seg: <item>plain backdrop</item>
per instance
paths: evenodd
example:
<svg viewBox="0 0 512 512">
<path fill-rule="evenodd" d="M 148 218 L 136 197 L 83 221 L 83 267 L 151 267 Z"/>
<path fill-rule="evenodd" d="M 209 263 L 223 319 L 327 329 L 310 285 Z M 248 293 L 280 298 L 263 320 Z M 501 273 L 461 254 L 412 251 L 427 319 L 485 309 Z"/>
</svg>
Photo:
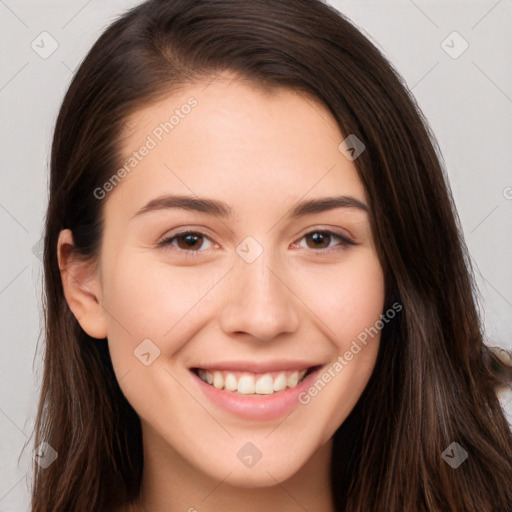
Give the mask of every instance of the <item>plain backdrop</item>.
<svg viewBox="0 0 512 512">
<path fill-rule="evenodd" d="M 377 2 L 368 0 L 334 1 L 331 4 L 347 16 L 380 48 L 406 80 L 439 141 L 466 239 L 477 274 L 488 340 L 507 348 L 512 349 L 512 61 L 512 0 L 452 1 L 402 0 Z M 102 30 L 123 11 L 140 2 L 132 0 L 0 0 L 1 65 L 0 84 L 1 139 L 0 226 L 2 241 L 0 248 L 0 325 L 1 332 L 0 397 L 0 512 L 29 511 L 29 491 L 32 445 L 21 451 L 32 432 L 39 386 L 41 350 L 36 351 L 41 328 L 41 294 L 42 272 L 39 244 L 47 199 L 48 157 L 53 127 L 59 106 L 74 71 Z M 512 395 L 508 393 L 499 396 L 512 423 Z"/>
</svg>

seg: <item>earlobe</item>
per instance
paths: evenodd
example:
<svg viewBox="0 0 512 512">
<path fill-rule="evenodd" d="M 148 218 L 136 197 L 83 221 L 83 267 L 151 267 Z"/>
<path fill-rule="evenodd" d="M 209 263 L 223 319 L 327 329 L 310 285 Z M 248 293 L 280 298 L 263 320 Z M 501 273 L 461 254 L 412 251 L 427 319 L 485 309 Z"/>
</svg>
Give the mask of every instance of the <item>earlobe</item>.
<svg viewBox="0 0 512 512">
<path fill-rule="evenodd" d="M 101 303 L 101 285 L 94 260 L 85 260 L 79 257 L 74 250 L 74 246 L 72 232 L 68 229 L 60 231 L 57 247 L 57 254 L 64 295 L 69 307 L 82 328 L 89 336 L 100 339 L 107 338 L 107 319 L 105 311 Z"/>
</svg>

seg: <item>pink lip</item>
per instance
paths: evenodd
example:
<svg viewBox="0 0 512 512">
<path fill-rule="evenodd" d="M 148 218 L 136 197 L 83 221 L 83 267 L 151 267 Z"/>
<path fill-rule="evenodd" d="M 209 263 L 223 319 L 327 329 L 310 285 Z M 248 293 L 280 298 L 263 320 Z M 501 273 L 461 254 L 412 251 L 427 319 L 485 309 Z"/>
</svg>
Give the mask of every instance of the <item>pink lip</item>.
<svg viewBox="0 0 512 512">
<path fill-rule="evenodd" d="M 298 395 L 309 388 L 321 369 L 319 366 L 315 371 L 312 372 L 294 388 L 290 388 L 272 395 L 244 396 L 234 392 L 224 390 L 220 390 L 211 385 L 206 383 L 193 372 L 190 372 L 194 381 L 204 395 L 215 405 L 239 417 L 251 420 L 258 420 L 262 421 L 278 419 L 288 414 L 295 408 L 300 405 Z M 302 367 L 303 368 L 313 366 L 310 364 Z M 247 369 L 248 365 L 244 365 L 243 370 Z M 216 364 L 215 368 L 219 368 Z M 232 365 L 230 368 L 234 369 Z"/>
<path fill-rule="evenodd" d="M 193 367 L 212 371 L 218 370 L 221 371 L 244 371 L 254 373 L 263 373 L 282 370 L 302 370 L 316 366 L 318 365 L 307 361 L 275 360 L 265 362 L 245 361 L 227 361 L 215 363 L 208 363 L 204 365 L 198 364 Z"/>
</svg>

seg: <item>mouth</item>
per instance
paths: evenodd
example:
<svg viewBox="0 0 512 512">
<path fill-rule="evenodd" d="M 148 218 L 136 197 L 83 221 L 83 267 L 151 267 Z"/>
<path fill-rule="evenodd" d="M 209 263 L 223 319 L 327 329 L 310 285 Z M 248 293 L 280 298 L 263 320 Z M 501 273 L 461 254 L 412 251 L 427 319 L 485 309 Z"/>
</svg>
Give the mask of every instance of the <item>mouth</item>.
<svg viewBox="0 0 512 512">
<path fill-rule="evenodd" d="M 246 396 L 269 395 L 276 395 L 288 389 L 293 389 L 300 385 L 310 374 L 317 370 L 320 366 L 305 367 L 307 368 L 289 370 L 285 369 L 281 370 L 264 372 L 256 372 L 199 368 L 191 368 L 190 370 L 205 383 L 221 391 L 226 391 L 238 395 Z"/>
<path fill-rule="evenodd" d="M 248 420 L 261 422 L 272 421 L 285 417 L 300 406 L 299 396 L 309 388 L 322 370 L 324 364 L 311 365 L 305 362 L 293 361 L 275 360 L 265 362 L 245 361 L 217 363 L 210 366 L 196 366 L 188 368 L 192 378 L 191 382 L 209 403 L 218 410 L 243 420 Z"/>
</svg>

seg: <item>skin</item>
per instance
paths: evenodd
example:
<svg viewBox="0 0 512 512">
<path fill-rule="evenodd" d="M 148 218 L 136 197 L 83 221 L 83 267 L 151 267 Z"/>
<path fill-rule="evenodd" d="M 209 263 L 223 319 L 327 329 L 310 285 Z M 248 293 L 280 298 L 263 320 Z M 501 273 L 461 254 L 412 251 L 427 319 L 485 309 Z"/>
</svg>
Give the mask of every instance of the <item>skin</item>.
<svg viewBox="0 0 512 512">
<path fill-rule="evenodd" d="M 351 196 L 367 204 L 366 194 L 353 163 L 337 149 L 344 137 L 328 110 L 316 101 L 287 89 L 269 94 L 227 74 L 210 84 L 193 84 L 130 116 L 125 147 L 127 157 L 141 146 L 154 128 L 193 95 L 199 103 L 103 200 L 105 223 L 99 260 L 87 263 L 72 257 L 72 233 L 64 229 L 59 239 L 58 252 L 66 300 L 85 331 L 95 338 L 107 338 L 113 366 L 122 391 L 142 421 L 145 462 L 140 506 L 150 511 L 273 511 L 334 510 L 329 480 L 331 438 L 356 404 L 374 369 L 380 338 L 376 336 L 306 405 L 298 405 L 288 417 L 264 421 L 245 420 L 214 405 L 192 385 L 191 366 L 228 360 L 255 361 L 298 359 L 329 367 L 350 348 L 353 339 L 379 319 L 384 307 L 384 276 L 374 246 L 367 211 L 345 207 L 289 219 L 288 210 L 300 201 L 334 195 Z M 185 194 L 222 200 L 234 209 L 232 219 L 172 207 L 134 215 L 149 201 L 165 194 Z M 249 235 L 264 249 L 259 258 L 248 264 L 235 249 Z M 147 367 L 133 354 L 142 340 L 150 338 L 161 354 Z M 186 229 L 206 235 L 190 250 L 182 239 L 175 239 L 170 246 L 156 246 L 163 239 Z M 236 453 L 249 441 L 263 454 L 259 462 L 250 469 L 240 462 Z M 345 245 L 334 235 L 317 248 L 309 233 L 328 229 L 350 238 L 357 245 Z"/>
</svg>

